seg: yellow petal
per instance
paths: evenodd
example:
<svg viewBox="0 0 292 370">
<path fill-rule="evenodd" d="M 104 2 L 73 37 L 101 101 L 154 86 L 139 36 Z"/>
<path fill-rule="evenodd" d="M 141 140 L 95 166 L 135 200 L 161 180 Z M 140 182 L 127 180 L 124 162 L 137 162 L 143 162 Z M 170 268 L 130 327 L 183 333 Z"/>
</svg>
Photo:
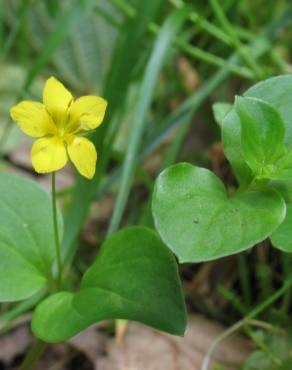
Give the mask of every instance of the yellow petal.
<svg viewBox="0 0 292 370">
<path fill-rule="evenodd" d="M 54 135 L 53 137 L 43 138 L 36 140 L 32 147 L 31 152 L 32 163 L 34 168 L 36 172 L 41 173 L 47 173 L 59 170 L 65 166 L 68 160 L 66 151 L 63 139 Z"/>
<path fill-rule="evenodd" d="M 95 174 L 97 155 L 95 147 L 89 140 L 83 137 L 79 137 L 75 136 L 73 139 L 68 142 L 67 150 L 70 158 L 74 165 L 81 175 L 89 179 L 93 178 L 94 174 Z"/>
<path fill-rule="evenodd" d="M 21 130 L 30 136 L 35 137 L 41 137 L 50 134 L 54 134 L 56 131 L 56 127 L 52 119 L 48 113 L 44 105 L 40 103 L 31 101 L 22 101 L 16 105 L 11 108 L 10 113 L 13 120 L 16 121 Z"/>
<path fill-rule="evenodd" d="M 73 98 L 70 92 L 65 88 L 63 84 L 53 77 L 50 77 L 46 82 L 43 93 L 43 102 L 49 112 L 57 123 L 62 123 L 66 115 L 68 109 L 71 103 Z"/>
<path fill-rule="evenodd" d="M 70 121 L 69 125 L 75 129 L 76 129 L 76 123 L 79 122 L 79 130 L 91 130 L 96 128 L 102 123 L 107 105 L 107 102 L 103 98 L 95 96 L 84 96 L 75 100 L 72 105 L 70 109 Z"/>
</svg>

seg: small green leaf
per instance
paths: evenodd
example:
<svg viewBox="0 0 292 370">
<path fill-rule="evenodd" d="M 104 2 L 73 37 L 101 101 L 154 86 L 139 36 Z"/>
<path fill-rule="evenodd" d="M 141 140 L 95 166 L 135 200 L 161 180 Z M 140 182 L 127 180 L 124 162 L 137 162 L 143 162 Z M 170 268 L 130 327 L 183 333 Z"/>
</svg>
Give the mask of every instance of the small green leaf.
<svg viewBox="0 0 292 370">
<path fill-rule="evenodd" d="M 223 102 L 215 102 L 212 107 L 214 116 L 217 123 L 221 128 L 222 126 L 222 122 L 227 113 L 232 109 L 232 104 Z"/>
<path fill-rule="evenodd" d="M 239 252 L 251 247 L 271 234 L 283 221 L 286 213 L 286 206 L 282 197 L 273 189 L 262 191 L 249 191 L 229 198 L 221 181 L 211 171 L 196 167 L 186 163 L 182 163 L 170 167 L 160 174 L 156 182 L 153 198 L 153 214 L 156 227 L 166 245 L 176 254 L 181 262 L 198 262 L 214 259 Z"/>
<path fill-rule="evenodd" d="M 290 181 L 291 183 L 292 177 L 292 153 L 291 151 L 287 153 L 281 158 L 277 162 L 273 172 L 270 176 L 271 181 L 272 180 L 276 180 L 286 182 L 288 185 Z"/>
<path fill-rule="evenodd" d="M 292 106 L 291 102 L 292 90 L 292 75 L 284 75 L 282 76 L 274 77 L 258 83 L 245 92 L 244 96 L 258 98 L 272 105 L 280 114 L 283 120 L 285 127 L 285 143 L 288 149 L 292 147 Z M 222 139 L 224 147 L 224 151 L 232 167 L 239 182 L 242 187 L 247 187 L 253 178 L 251 170 L 247 164 L 243 155 L 241 147 L 241 129 L 240 120 L 234 108 L 224 117 L 222 124 Z"/>
<path fill-rule="evenodd" d="M 292 90 L 292 75 L 283 75 L 267 79 L 256 84 L 246 91 L 244 95 L 250 97 L 258 98 L 265 101 L 273 106 L 280 114 L 283 120 L 285 127 L 285 143 L 288 148 L 292 148 L 292 106 L 291 102 Z"/>
<path fill-rule="evenodd" d="M 37 308 L 32 321 L 32 327 L 35 335 L 48 342 L 61 342 L 71 337 L 95 322 L 108 319 L 124 319 L 138 321 L 161 330 L 174 334 L 180 335 L 184 333 L 186 322 L 186 315 L 176 261 L 171 253 L 165 246 L 154 232 L 144 227 L 130 227 L 112 235 L 103 245 L 100 253 L 94 263 L 84 275 L 80 291 L 76 294 L 64 292 L 53 295 L 40 304 Z"/>
<path fill-rule="evenodd" d="M 3 173 L 0 176 L 0 222 L 1 226 L 0 237 L 0 259 L 1 263 L 0 276 L 0 302 L 21 300 L 31 296 L 47 284 L 47 279 L 50 275 L 53 261 L 55 257 L 54 236 L 53 232 L 51 202 L 50 195 L 34 182 L 26 178 L 9 174 Z M 60 228 L 62 228 L 61 216 L 59 216 L 60 224 Z"/>
<path fill-rule="evenodd" d="M 241 145 L 241 126 L 239 117 L 234 108 L 225 116 L 222 122 L 222 140 L 224 148 L 224 152 L 227 158 L 231 165 L 237 179 L 241 187 L 245 188 L 250 184 L 253 178 L 253 174 L 244 157 L 242 152 Z"/>
<path fill-rule="evenodd" d="M 247 163 L 257 177 L 269 177 L 269 166 L 272 167 L 275 163 L 285 152 L 284 138 L 285 128 L 283 121 L 278 111 L 269 104 L 259 99 L 244 97 L 236 97 L 235 108 L 240 120 L 241 126 L 241 146 L 243 155 Z"/>
</svg>

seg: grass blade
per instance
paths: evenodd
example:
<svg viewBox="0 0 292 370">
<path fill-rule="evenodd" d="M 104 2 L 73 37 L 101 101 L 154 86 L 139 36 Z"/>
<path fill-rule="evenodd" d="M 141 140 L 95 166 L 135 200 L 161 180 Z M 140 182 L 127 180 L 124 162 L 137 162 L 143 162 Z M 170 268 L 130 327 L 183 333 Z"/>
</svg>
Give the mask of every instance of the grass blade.
<svg viewBox="0 0 292 370">
<path fill-rule="evenodd" d="M 136 159 L 140 145 L 146 122 L 146 117 L 149 110 L 157 80 L 167 53 L 169 47 L 174 37 L 182 25 L 189 13 L 189 8 L 185 7 L 174 12 L 167 18 L 162 28 L 155 44 L 149 61 L 146 70 L 142 84 L 139 97 L 133 117 L 133 128 L 130 134 L 128 148 L 123 166 L 122 178 L 112 219 L 107 233 L 110 234 L 118 228 L 128 197 L 136 163 Z"/>
</svg>

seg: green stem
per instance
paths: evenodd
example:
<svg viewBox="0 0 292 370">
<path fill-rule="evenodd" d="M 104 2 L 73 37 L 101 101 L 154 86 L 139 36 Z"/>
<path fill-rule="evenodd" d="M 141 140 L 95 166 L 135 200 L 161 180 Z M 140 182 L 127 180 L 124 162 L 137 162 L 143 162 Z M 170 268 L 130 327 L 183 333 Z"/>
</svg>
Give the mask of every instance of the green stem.
<svg viewBox="0 0 292 370">
<path fill-rule="evenodd" d="M 61 254 L 59 234 L 58 225 L 57 211 L 56 190 L 56 177 L 55 172 L 52 173 L 51 182 L 52 204 L 52 211 L 54 232 L 57 266 L 57 270 L 56 287 L 57 291 L 60 289 L 62 281 L 62 269 Z M 46 346 L 46 343 L 39 339 L 37 339 L 26 356 L 19 370 L 31 370 L 35 368 L 36 363 L 42 354 Z"/>
<path fill-rule="evenodd" d="M 222 341 L 242 327 L 249 324 L 250 320 L 254 318 L 263 311 L 281 296 L 287 292 L 291 288 L 292 284 L 292 277 L 291 277 L 285 281 L 282 287 L 262 303 L 254 308 L 254 309 L 241 320 L 236 323 L 226 330 L 215 339 L 209 348 L 202 365 L 201 370 L 208 370 L 210 360 L 217 347 Z"/>
<path fill-rule="evenodd" d="M 57 268 L 57 278 L 56 280 L 57 290 L 59 290 L 61 285 L 62 275 L 62 271 L 61 252 L 59 234 L 58 225 L 57 214 L 56 193 L 56 179 L 55 172 L 53 172 L 52 175 L 51 189 L 52 195 L 52 201 L 53 221 L 54 230 L 55 246 L 56 250 Z"/>
<path fill-rule="evenodd" d="M 19 370 L 31 370 L 35 368 L 35 365 L 38 360 L 42 354 L 46 346 L 46 343 L 39 339 L 37 339 L 26 356 Z"/>
<path fill-rule="evenodd" d="M 258 79 L 262 79 L 262 72 L 260 68 L 255 60 L 250 53 L 248 48 L 242 45 L 240 40 L 237 36 L 237 34 L 233 27 L 229 22 L 218 0 L 211 0 L 210 4 L 214 11 L 223 29 L 227 33 L 231 40 L 233 45 L 242 59 L 247 65 L 254 73 L 254 74 Z"/>
<path fill-rule="evenodd" d="M 194 24 L 199 26 L 205 31 L 220 41 L 230 46 L 231 46 L 231 41 L 229 36 L 218 27 L 212 23 L 208 21 L 194 10 L 190 13 L 189 17 L 190 21 Z M 181 8 L 181 7 L 185 6 L 185 2 L 182 0 L 169 0 L 170 3 L 177 8 Z"/>
<path fill-rule="evenodd" d="M 233 63 L 228 62 L 224 59 L 188 43 L 178 37 L 174 37 L 173 44 L 181 50 L 192 57 L 217 67 L 223 67 L 227 68 L 230 72 L 243 78 L 249 79 L 253 79 L 253 74 L 250 69 L 245 67 L 239 66 Z M 136 14 L 134 9 L 123 0 L 111 0 L 120 10 L 130 17 L 135 17 Z M 152 22 L 148 24 L 148 29 L 153 35 L 158 36 L 162 27 Z M 191 14 L 191 19 L 196 22 L 198 21 L 198 16 L 194 13 Z M 179 8 L 182 6 L 175 5 Z M 219 33 L 217 31 L 217 36 Z"/>
</svg>

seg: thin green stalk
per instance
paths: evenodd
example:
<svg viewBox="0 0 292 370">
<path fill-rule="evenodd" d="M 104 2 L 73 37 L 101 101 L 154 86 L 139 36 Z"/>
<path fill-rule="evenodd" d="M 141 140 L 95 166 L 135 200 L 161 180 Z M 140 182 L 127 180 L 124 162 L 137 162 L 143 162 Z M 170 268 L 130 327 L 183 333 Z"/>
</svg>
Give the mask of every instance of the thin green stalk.
<svg viewBox="0 0 292 370">
<path fill-rule="evenodd" d="M 265 353 L 267 357 L 269 357 L 272 362 L 277 366 L 281 366 L 283 364 L 282 363 L 281 359 L 276 356 L 276 355 L 271 349 L 264 341 L 262 338 L 255 333 L 249 328 L 245 328 L 247 329 L 246 332 L 248 336 L 252 339 L 259 349 L 260 349 Z"/>
<path fill-rule="evenodd" d="M 24 21 L 30 6 L 30 0 L 23 0 L 25 1 L 20 2 L 19 10 L 17 12 L 17 21 L 16 19 L 13 25 L 12 25 L 8 35 L 5 35 L 5 39 L 1 40 L 3 41 L 0 45 L 2 45 L 0 58 L 3 60 L 8 54 L 15 41 L 17 40 L 17 36 L 19 36 L 21 28 L 25 22 Z M 3 5 L 0 5 L 1 6 L 1 10 L 3 9 Z M 3 24 L 3 19 L 2 22 Z"/>
<path fill-rule="evenodd" d="M 173 39 L 173 44 L 187 54 L 206 63 L 213 65 L 217 67 L 226 67 L 230 72 L 243 78 L 249 79 L 253 79 L 253 74 L 250 69 L 245 67 L 241 67 L 235 64 L 230 62 L 226 62 L 226 60 L 199 48 L 189 44 L 184 41 L 181 38 L 177 37 Z M 122 0 L 111 0 L 120 10 L 130 17 L 135 17 L 135 10 L 127 4 L 127 12 L 124 8 L 125 2 Z M 160 33 L 161 27 L 155 23 L 151 22 L 148 26 L 149 32 L 156 36 Z M 197 21 L 200 17 L 194 13 L 191 13 L 193 20 Z M 128 10 L 130 9 L 134 10 L 131 12 Z M 218 31 L 217 35 L 220 33 Z M 179 9 L 182 7 L 178 7 Z"/>
<path fill-rule="evenodd" d="M 181 147 L 184 141 L 186 135 L 188 131 L 189 127 L 192 122 L 192 110 L 187 116 L 185 120 L 183 121 L 179 127 L 175 138 L 171 144 L 164 157 L 161 169 L 162 170 L 175 163 Z"/>
<path fill-rule="evenodd" d="M 189 16 L 189 20 L 196 25 L 200 26 L 202 30 L 206 31 L 208 33 L 220 41 L 228 45 L 232 45 L 231 38 L 224 32 L 218 27 L 212 23 L 208 21 L 203 17 L 199 15 L 196 11 L 192 11 Z M 181 8 L 181 7 L 185 6 L 185 4 L 183 0 L 169 0 L 170 3 L 177 8 Z"/>
<path fill-rule="evenodd" d="M 129 17 L 135 17 L 136 15 L 136 11 L 133 7 L 123 0 L 111 0 L 113 4 L 117 7 L 125 14 Z"/>
<path fill-rule="evenodd" d="M 108 230 L 108 236 L 117 230 L 120 224 L 125 207 L 127 202 L 131 184 L 134 175 L 134 171 L 137 163 L 137 158 L 141 141 L 145 126 L 147 115 L 151 102 L 158 77 L 161 70 L 167 54 L 168 48 L 172 41 L 176 33 L 180 28 L 184 22 L 188 13 L 188 8 L 177 10 L 168 17 L 164 23 L 152 50 L 150 58 L 146 68 L 145 76 L 143 80 L 138 101 L 134 113 L 134 124 L 133 129 L 129 138 L 129 142 L 123 166 L 121 182 L 113 214 Z"/>
<path fill-rule="evenodd" d="M 57 268 L 57 276 L 56 281 L 57 289 L 60 289 L 62 277 L 62 269 L 61 252 L 59 234 L 58 226 L 56 196 L 56 179 L 55 172 L 53 172 L 52 175 L 51 179 L 52 179 L 51 185 L 52 199 L 53 222 L 54 230 L 55 246 L 56 250 Z"/>
<path fill-rule="evenodd" d="M 19 370 L 33 370 L 38 360 L 42 354 L 46 346 L 46 343 L 39 339 L 37 339 L 26 356 L 22 364 L 21 365 Z"/>
<path fill-rule="evenodd" d="M 274 294 L 269 297 L 263 302 L 257 306 L 248 314 L 241 320 L 237 322 L 217 337 L 213 342 L 209 348 L 202 365 L 201 370 L 208 370 L 210 360 L 218 345 L 229 336 L 245 325 L 249 324 L 249 321 L 254 318 L 268 307 L 275 301 L 289 290 L 292 286 L 292 276 L 286 280 L 281 288 L 277 290 Z"/>
<path fill-rule="evenodd" d="M 237 66 L 236 64 L 227 61 L 222 58 L 215 55 L 211 53 L 205 51 L 195 46 L 190 45 L 183 41 L 178 38 L 174 39 L 174 44 L 180 48 L 184 52 L 193 57 L 209 64 L 213 65 L 217 67 L 225 67 L 234 74 L 244 78 L 254 80 L 253 72 L 252 74 L 249 68 Z"/>
<path fill-rule="evenodd" d="M 242 45 L 240 40 L 237 36 L 236 32 L 233 28 L 226 16 L 221 6 L 217 0 L 211 0 L 210 3 L 222 27 L 225 31 L 230 37 L 233 45 L 242 59 L 253 72 L 256 77 L 260 79 L 263 76 L 261 68 L 258 65 L 255 60 L 249 52 L 247 48 Z"/>
</svg>

